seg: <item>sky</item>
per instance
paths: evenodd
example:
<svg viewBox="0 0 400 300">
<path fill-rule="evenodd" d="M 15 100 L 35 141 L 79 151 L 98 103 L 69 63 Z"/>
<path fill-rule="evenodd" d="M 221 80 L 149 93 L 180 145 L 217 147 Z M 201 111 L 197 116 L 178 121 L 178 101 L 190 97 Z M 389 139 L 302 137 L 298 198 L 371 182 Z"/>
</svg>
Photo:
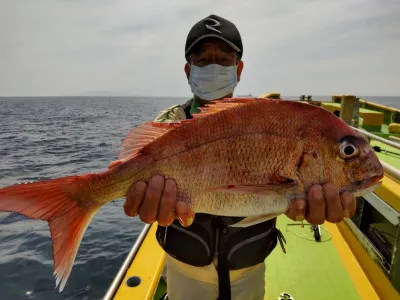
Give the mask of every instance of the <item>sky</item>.
<svg viewBox="0 0 400 300">
<path fill-rule="evenodd" d="M 250 1 L 216 0 L 193 1 L 175 0 L 161 1 L 133 0 L 0 0 L 0 96 L 55 96 L 100 95 L 154 96 L 183 97 L 192 96 L 184 71 L 184 46 L 189 29 L 199 20 L 211 14 L 217 14 L 235 23 L 241 34 L 244 47 L 243 56 L 244 67 L 241 80 L 235 91 L 236 95 L 250 94 L 257 95 L 268 92 L 279 92 L 283 95 L 299 95 L 304 94 L 321 95 L 346 94 L 384 96 L 400 96 L 400 0 L 254 0 Z"/>
</svg>

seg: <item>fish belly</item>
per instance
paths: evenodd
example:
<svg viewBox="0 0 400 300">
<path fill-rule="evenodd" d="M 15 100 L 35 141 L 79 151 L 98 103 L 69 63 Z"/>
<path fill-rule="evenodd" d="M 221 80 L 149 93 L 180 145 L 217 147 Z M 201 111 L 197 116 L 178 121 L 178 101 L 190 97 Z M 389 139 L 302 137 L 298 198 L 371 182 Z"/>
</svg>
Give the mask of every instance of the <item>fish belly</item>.
<svg viewBox="0 0 400 300">
<path fill-rule="evenodd" d="M 193 196 L 194 200 L 191 208 L 196 212 L 225 216 L 235 216 L 239 217 L 264 215 L 269 214 L 280 214 L 286 211 L 291 201 L 281 194 L 272 192 L 267 195 L 237 194 L 218 192 L 213 193 L 205 193 Z"/>
</svg>

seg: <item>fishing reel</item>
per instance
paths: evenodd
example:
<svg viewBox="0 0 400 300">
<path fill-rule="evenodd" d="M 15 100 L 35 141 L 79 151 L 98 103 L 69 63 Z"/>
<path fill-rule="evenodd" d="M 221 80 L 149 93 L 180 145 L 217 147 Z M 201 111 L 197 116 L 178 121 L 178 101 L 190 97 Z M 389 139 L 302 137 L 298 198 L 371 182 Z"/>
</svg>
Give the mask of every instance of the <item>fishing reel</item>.
<svg viewBox="0 0 400 300">
<path fill-rule="evenodd" d="M 322 236 L 320 225 L 311 225 L 310 228 L 311 231 L 313 232 L 315 241 L 320 242 L 321 240 L 321 234 Z"/>
</svg>

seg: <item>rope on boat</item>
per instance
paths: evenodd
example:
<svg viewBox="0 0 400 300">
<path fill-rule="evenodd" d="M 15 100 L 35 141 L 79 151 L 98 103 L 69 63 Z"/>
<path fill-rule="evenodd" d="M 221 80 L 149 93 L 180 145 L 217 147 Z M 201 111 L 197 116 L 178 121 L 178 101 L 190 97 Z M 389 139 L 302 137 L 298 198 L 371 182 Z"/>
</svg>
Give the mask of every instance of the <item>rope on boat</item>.
<svg viewBox="0 0 400 300">
<path fill-rule="evenodd" d="M 314 235 L 311 235 L 313 236 L 309 238 L 306 234 L 301 235 L 295 232 L 296 231 L 289 230 L 288 226 L 299 226 L 299 224 L 287 224 L 286 227 L 286 232 L 289 232 L 300 238 L 318 243 L 323 242 L 327 242 L 331 240 L 332 238 L 331 234 L 330 234 L 329 230 L 322 226 L 320 226 L 320 229 L 322 229 L 328 233 L 328 238 L 326 239 L 321 239 L 321 240 L 317 242 L 315 239 Z M 310 226 L 311 231 L 312 233 L 312 225 L 310 224 L 304 224 Z M 321 236 L 322 238 L 322 235 Z"/>
</svg>

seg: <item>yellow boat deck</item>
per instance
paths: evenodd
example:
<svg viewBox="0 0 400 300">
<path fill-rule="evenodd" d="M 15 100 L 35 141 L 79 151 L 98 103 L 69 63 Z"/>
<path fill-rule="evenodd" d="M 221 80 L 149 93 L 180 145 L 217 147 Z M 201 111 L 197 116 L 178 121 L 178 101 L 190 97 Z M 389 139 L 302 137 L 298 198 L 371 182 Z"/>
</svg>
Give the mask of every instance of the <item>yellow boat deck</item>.
<svg viewBox="0 0 400 300">
<path fill-rule="evenodd" d="M 287 254 L 285 254 L 277 247 L 266 261 L 266 299 L 276 299 L 283 291 L 289 294 L 295 299 L 311 299 L 324 299 L 380 299 L 361 269 L 357 261 L 353 259 L 351 251 L 344 241 L 336 225 L 326 224 L 321 226 L 322 242 L 316 242 L 308 224 L 302 228 L 298 223 L 297 225 L 285 216 L 278 217 L 277 227 L 283 232 L 287 241 Z"/>
</svg>

